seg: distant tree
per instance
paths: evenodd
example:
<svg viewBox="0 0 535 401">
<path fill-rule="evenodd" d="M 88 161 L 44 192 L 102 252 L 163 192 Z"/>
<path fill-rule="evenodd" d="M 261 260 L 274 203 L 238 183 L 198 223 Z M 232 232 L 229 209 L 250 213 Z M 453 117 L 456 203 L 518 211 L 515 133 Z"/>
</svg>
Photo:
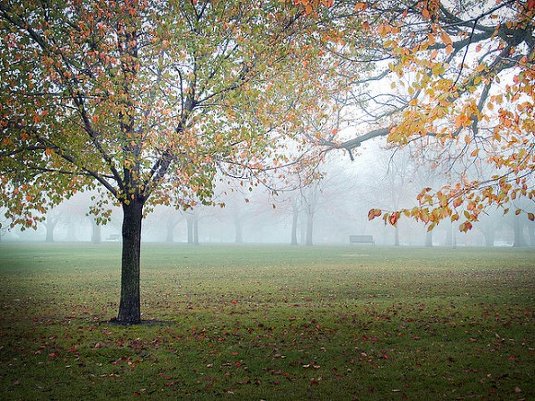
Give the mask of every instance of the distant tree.
<svg viewBox="0 0 535 401">
<path fill-rule="evenodd" d="M 2 239 L 10 229 L 10 224 L 8 219 L 3 216 L 3 213 L 0 212 L 0 241 L 2 241 Z"/>
<path fill-rule="evenodd" d="M 91 241 L 92 243 L 97 244 L 101 243 L 102 239 L 102 234 L 101 225 L 98 224 L 96 218 L 93 216 L 87 216 L 90 221 L 92 230 L 91 235 Z"/>
<path fill-rule="evenodd" d="M 192 209 L 185 212 L 187 225 L 187 244 L 199 245 L 199 211 L 195 208 Z"/>
<path fill-rule="evenodd" d="M 49 210 L 46 215 L 46 219 L 41 223 L 45 226 L 46 231 L 45 242 L 54 242 L 54 232 L 58 224 L 61 220 L 63 216 L 61 212 L 58 208 L 54 208 Z"/>
<path fill-rule="evenodd" d="M 178 215 L 178 213 L 174 212 L 166 221 L 166 242 L 170 243 L 174 242 L 174 232 L 176 227 L 180 222 L 181 221 Z"/>
<path fill-rule="evenodd" d="M 297 233 L 298 229 L 299 213 L 299 198 L 297 197 L 293 197 L 291 201 L 292 213 L 291 235 L 291 239 L 290 241 L 291 245 L 298 245 L 298 240 Z"/>
</svg>

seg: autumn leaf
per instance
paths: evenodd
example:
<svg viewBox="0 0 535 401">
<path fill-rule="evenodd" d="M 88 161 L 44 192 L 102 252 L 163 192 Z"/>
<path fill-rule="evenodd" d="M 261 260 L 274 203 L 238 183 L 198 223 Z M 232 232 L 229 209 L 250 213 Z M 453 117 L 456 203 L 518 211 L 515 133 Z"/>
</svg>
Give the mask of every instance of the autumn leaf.
<svg viewBox="0 0 535 401">
<path fill-rule="evenodd" d="M 370 221 L 377 217 L 381 216 L 382 213 L 380 209 L 371 209 L 368 213 L 368 220 L 370 220 Z"/>
<path fill-rule="evenodd" d="M 431 16 L 429 10 L 427 8 L 423 8 L 422 13 L 423 18 L 429 20 Z"/>
<path fill-rule="evenodd" d="M 445 31 L 441 31 L 440 36 L 443 43 L 447 46 L 452 46 L 453 43 L 451 38 Z"/>
</svg>

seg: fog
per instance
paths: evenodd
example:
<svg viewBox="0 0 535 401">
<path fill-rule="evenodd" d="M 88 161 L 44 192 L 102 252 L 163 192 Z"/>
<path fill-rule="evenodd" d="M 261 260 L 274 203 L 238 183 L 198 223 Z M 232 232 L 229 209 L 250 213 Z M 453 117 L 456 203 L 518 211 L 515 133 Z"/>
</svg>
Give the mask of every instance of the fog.
<svg viewBox="0 0 535 401">
<path fill-rule="evenodd" d="M 352 162 L 344 152 L 333 152 L 318 169 L 321 177 L 307 185 L 291 190 L 281 190 L 275 195 L 272 190 L 258 185 L 251 191 L 235 180 L 230 186 L 225 179 L 217 186 L 214 198 L 219 205 L 211 206 L 199 205 L 187 210 L 177 210 L 171 207 L 157 206 L 146 217 L 143 224 L 142 241 L 193 244 L 287 244 L 302 245 L 349 244 L 349 235 L 372 235 L 376 245 L 418 246 L 535 246 L 535 223 L 529 221 L 524 214 L 516 217 L 513 211 L 505 215 L 502 208 L 490 207 L 482 216 L 472 230 L 465 234 L 458 230 L 459 221 L 452 223 L 446 218 L 430 233 L 424 224 L 405 217 L 401 218 L 396 227 L 385 225 L 382 219 L 368 220 L 368 211 L 372 208 L 395 210 L 417 206 L 417 194 L 425 187 L 436 189 L 456 177 L 451 169 L 440 169 L 425 161 L 420 153 L 416 159 L 410 148 L 394 151 L 377 142 L 373 142 L 360 150 Z M 97 225 L 89 210 L 93 193 L 79 193 L 48 212 L 45 220 L 35 229 L 8 228 L 8 221 L 2 221 L 1 241 L 45 241 L 49 242 L 80 241 L 99 243 L 120 241 L 122 212 L 119 208 L 112 208 L 109 223 Z M 508 205 L 512 210 L 523 205 Z"/>
</svg>

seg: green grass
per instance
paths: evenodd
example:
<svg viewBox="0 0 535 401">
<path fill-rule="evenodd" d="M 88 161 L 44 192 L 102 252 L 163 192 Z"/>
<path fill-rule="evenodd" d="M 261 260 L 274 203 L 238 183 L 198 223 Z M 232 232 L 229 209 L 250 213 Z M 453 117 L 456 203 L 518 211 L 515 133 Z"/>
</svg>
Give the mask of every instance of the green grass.
<svg viewBox="0 0 535 401">
<path fill-rule="evenodd" d="M 199 247 L 144 245 L 142 265 L 142 309 L 148 324 L 124 328 L 106 322 L 116 314 L 119 291 L 119 244 L 77 245 L 0 244 L 0 400 L 109 400 L 114 399 L 213 400 L 535 400 L 535 253 L 533 249 L 400 249 L 362 246 L 297 248 L 278 246 L 203 246 Z"/>
</svg>

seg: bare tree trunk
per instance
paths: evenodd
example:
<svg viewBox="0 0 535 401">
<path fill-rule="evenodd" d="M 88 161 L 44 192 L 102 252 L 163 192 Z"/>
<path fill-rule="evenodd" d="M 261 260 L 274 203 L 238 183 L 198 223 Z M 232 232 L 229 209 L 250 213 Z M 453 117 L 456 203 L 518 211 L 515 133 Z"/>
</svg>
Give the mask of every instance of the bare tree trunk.
<svg viewBox="0 0 535 401">
<path fill-rule="evenodd" d="M 127 205 L 123 203 L 122 246 L 121 290 L 119 311 L 117 321 L 122 324 L 136 324 L 141 322 L 140 303 L 140 250 L 142 219 L 143 202 L 133 200 Z"/>
<path fill-rule="evenodd" d="M 446 223 L 446 230 L 445 235 L 446 233 L 444 244 L 447 247 L 453 247 L 453 226 L 450 221 L 450 223 Z"/>
<path fill-rule="evenodd" d="M 189 244 L 193 244 L 193 216 L 189 215 L 186 217 L 187 227 L 187 243 Z"/>
<path fill-rule="evenodd" d="M 394 242 L 394 246 L 400 246 L 399 237 L 399 228 L 396 224 L 394 234 L 395 235 Z"/>
<path fill-rule="evenodd" d="M 198 218 L 195 214 L 193 217 L 193 244 L 195 245 L 199 245 L 199 237 L 198 222 Z"/>
<path fill-rule="evenodd" d="M 292 217 L 291 238 L 291 245 L 298 245 L 297 233 L 298 219 L 299 215 L 299 211 L 295 201 L 294 200 L 292 207 Z"/>
<path fill-rule="evenodd" d="M 312 246 L 313 244 L 313 227 L 314 213 L 307 211 L 307 215 L 306 236 L 306 245 L 308 246 Z"/>
<path fill-rule="evenodd" d="M 48 242 L 54 242 L 54 230 L 58 222 L 54 219 L 47 219 L 46 224 L 45 222 L 46 232 L 46 236 L 45 241 Z"/>
<path fill-rule="evenodd" d="M 242 230 L 241 220 L 240 219 L 238 215 L 235 215 L 234 217 L 235 237 L 235 242 L 236 244 L 240 244 L 243 243 Z"/>
<path fill-rule="evenodd" d="M 178 221 L 170 218 L 170 220 L 168 220 L 166 227 L 166 241 L 167 243 L 171 243 L 174 242 L 174 232 L 175 228 L 178 223 Z"/>
<path fill-rule="evenodd" d="M 523 233 L 523 226 L 522 222 L 520 218 L 516 216 L 513 216 L 513 222 L 514 238 L 513 247 L 523 247 L 527 246 Z"/>
<path fill-rule="evenodd" d="M 97 244 L 101 242 L 101 226 L 97 224 L 94 218 L 90 217 L 92 228 L 91 242 Z"/>
<path fill-rule="evenodd" d="M 300 242 L 303 246 L 306 242 L 306 225 L 304 221 L 304 216 L 301 220 L 300 227 Z"/>
<path fill-rule="evenodd" d="M 495 236 L 495 231 L 493 227 L 491 228 L 486 228 L 483 230 L 483 234 L 485 239 L 485 243 L 486 247 L 492 247 L 494 246 Z"/>
<path fill-rule="evenodd" d="M 535 223 L 531 222 L 529 222 L 528 225 L 528 234 L 530 242 L 530 245 L 531 247 L 535 247 Z"/>
<path fill-rule="evenodd" d="M 433 235 L 432 231 L 427 231 L 426 233 L 425 246 L 428 247 L 432 247 L 433 245 Z"/>
</svg>

